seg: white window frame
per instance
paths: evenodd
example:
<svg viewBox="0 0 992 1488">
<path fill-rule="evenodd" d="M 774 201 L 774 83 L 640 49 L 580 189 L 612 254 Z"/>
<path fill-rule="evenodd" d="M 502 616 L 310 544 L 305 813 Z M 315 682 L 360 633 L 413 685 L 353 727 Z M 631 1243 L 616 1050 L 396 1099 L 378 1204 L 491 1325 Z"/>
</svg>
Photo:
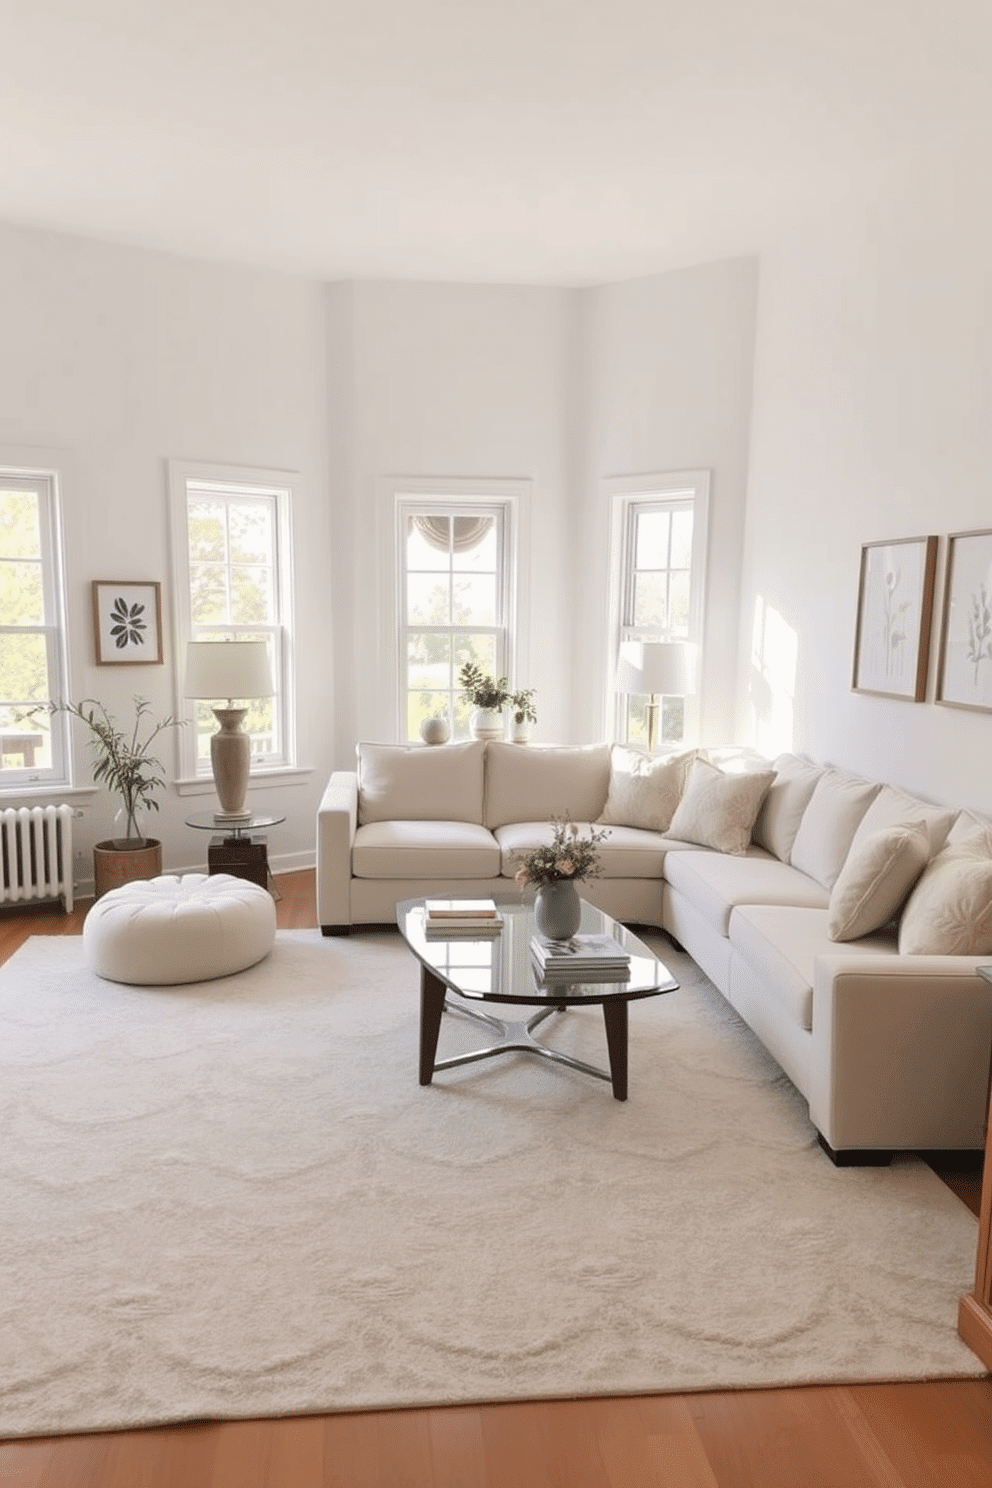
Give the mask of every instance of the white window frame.
<svg viewBox="0 0 992 1488">
<path fill-rule="evenodd" d="M 627 620 L 633 577 L 633 548 L 634 518 L 639 510 L 691 502 L 693 509 L 693 527 L 688 632 L 686 639 L 697 647 L 697 692 L 686 698 L 683 742 L 690 745 L 698 740 L 704 678 L 702 648 L 705 614 L 705 581 L 708 546 L 710 472 L 703 470 L 618 477 L 606 482 L 610 515 L 609 551 L 610 555 L 609 645 L 604 716 L 605 737 L 617 740 L 625 738 L 625 699 L 616 691 L 616 671 L 621 641 L 647 637 Z M 650 639 L 665 639 L 652 630 Z"/>
<path fill-rule="evenodd" d="M 248 791 L 276 776 L 299 772 L 296 764 L 295 689 L 293 639 L 294 606 L 292 550 L 292 512 L 297 478 L 290 472 L 256 468 L 168 461 L 168 479 L 171 517 L 173 573 L 176 604 L 176 677 L 177 715 L 193 720 L 195 704 L 183 695 L 186 646 L 200 629 L 267 632 L 273 636 L 272 658 L 277 731 L 282 745 L 275 755 L 253 758 Z M 275 621 L 262 624 L 200 627 L 193 625 L 190 581 L 188 513 L 190 496 L 201 492 L 220 496 L 269 499 L 274 502 L 276 543 L 275 582 Z M 197 759 L 195 729 L 177 730 L 180 765 L 177 789 L 180 795 L 206 793 L 214 789 L 210 761 Z"/>
<path fill-rule="evenodd" d="M 524 537 L 529 521 L 530 481 L 506 478 L 450 479 L 407 478 L 389 482 L 392 505 L 392 553 L 394 625 L 393 733 L 398 742 L 406 742 L 406 687 L 405 521 L 412 512 L 445 516 L 499 514 L 502 520 L 502 542 L 501 599 L 505 624 L 492 628 L 504 632 L 504 656 L 497 663 L 497 675 L 505 673 L 515 681 L 526 651 L 527 624 L 522 597 L 527 594 L 526 554 L 530 548 Z M 476 632 L 491 628 L 472 626 Z"/>
<path fill-rule="evenodd" d="M 60 467 L 54 464 L 36 463 L 19 451 L 0 449 L 0 471 L 6 486 L 29 490 L 39 497 L 39 529 L 45 621 L 42 626 L 0 628 L 5 634 L 22 629 L 45 634 L 49 681 L 53 700 L 67 700 L 69 695 L 68 640 L 66 605 L 66 574 L 63 539 Z M 0 772 L 0 788 L 4 795 L 37 795 L 40 790 L 71 788 L 73 783 L 68 734 L 68 717 L 63 713 L 55 713 L 45 720 L 50 736 L 51 766 L 33 766 Z"/>
</svg>

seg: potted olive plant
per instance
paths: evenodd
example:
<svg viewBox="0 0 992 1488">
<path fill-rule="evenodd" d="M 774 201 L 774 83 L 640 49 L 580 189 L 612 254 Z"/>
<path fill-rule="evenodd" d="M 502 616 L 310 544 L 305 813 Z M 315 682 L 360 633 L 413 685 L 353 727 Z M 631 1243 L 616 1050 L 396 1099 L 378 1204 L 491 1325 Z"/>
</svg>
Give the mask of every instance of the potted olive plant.
<svg viewBox="0 0 992 1488">
<path fill-rule="evenodd" d="M 147 812 L 160 809 L 155 794 L 166 786 L 162 763 L 151 752 L 152 742 L 165 730 L 182 726 L 182 722 L 170 716 L 156 723 L 145 719 L 151 705 L 146 698 L 134 697 L 135 719 L 130 732 L 121 728 L 101 703 L 88 698 L 79 703 L 52 703 L 51 711 L 66 711 L 85 725 L 89 732 L 88 743 L 93 753 L 93 779 L 120 797 L 121 804 L 114 821 L 114 837 L 94 845 L 94 886 L 97 899 L 109 889 L 127 882 L 155 877 L 162 872 L 162 842 L 146 835 Z"/>
<path fill-rule="evenodd" d="M 514 690 L 509 700 L 512 728 L 511 736 L 514 743 L 528 743 L 530 735 L 530 728 L 537 720 L 535 702 L 535 688 Z"/>
<path fill-rule="evenodd" d="M 507 677 L 494 678 L 477 663 L 469 661 L 464 663 L 459 672 L 459 681 L 464 694 L 475 710 L 470 716 L 468 728 L 475 739 L 502 739 L 505 726 L 504 710 L 511 695 Z"/>
</svg>

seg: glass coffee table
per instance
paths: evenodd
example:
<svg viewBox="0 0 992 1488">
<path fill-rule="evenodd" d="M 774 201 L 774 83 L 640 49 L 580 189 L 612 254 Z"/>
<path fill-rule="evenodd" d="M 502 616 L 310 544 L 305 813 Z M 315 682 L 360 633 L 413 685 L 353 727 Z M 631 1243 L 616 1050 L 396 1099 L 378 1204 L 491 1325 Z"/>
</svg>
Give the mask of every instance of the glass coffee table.
<svg viewBox="0 0 992 1488">
<path fill-rule="evenodd" d="M 514 1051 L 525 1052 L 611 1082 L 615 1099 L 626 1100 L 628 1081 L 628 1003 L 677 990 L 678 983 L 651 950 L 622 924 L 583 900 L 580 933 L 612 935 L 631 956 L 626 981 L 542 982 L 532 960 L 530 946 L 535 930 L 533 906 L 517 900 L 496 902 L 504 924 L 500 934 L 472 938 L 464 933 L 446 938 L 426 934 L 424 899 L 409 899 L 396 904 L 397 925 L 421 967 L 419 1084 L 431 1084 L 434 1073 Z M 603 1008 L 609 1063 L 609 1071 L 586 1064 L 539 1041 L 534 1035 L 547 1020 L 571 1006 L 599 1006 Z M 435 1062 L 443 1013 L 447 1011 L 475 1020 L 489 1031 L 490 1043 L 476 1051 Z M 532 1007 L 539 1009 L 524 1021 L 512 1021 L 492 1016 L 468 1005 L 474 1001 Z"/>
</svg>

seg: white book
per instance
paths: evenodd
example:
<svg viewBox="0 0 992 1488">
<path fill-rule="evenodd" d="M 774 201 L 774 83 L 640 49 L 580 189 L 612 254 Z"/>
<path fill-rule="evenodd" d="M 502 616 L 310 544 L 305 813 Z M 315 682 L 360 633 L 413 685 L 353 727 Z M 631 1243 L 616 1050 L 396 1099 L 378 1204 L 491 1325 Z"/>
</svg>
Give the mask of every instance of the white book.
<svg viewBox="0 0 992 1488">
<path fill-rule="evenodd" d="M 628 967 L 630 956 L 614 938 L 604 934 L 579 934 L 566 941 L 551 941 L 536 935 L 532 941 L 532 949 L 538 964 L 545 968 L 575 969 L 581 967 Z"/>
<path fill-rule="evenodd" d="M 497 909 L 494 899 L 425 899 L 425 910 L 429 919 L 497 919 Z"/>
</svg>

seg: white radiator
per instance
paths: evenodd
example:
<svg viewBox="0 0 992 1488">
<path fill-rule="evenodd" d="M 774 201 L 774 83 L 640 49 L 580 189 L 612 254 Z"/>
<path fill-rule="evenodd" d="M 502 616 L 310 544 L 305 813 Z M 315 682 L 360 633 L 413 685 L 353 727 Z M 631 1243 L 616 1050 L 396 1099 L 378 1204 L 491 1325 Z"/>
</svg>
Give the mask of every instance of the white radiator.
<svg viewBox="0 0 992 1488">
<path fill-rule="evenodd" d="M 24 900 L 63 897 L 67 914 L 73 907 L 73 884 L 72 821 L 75 814 L 73 807 L 63 804 L 5 809 L 0 812 L 0 903 Z"/>
</svg>

